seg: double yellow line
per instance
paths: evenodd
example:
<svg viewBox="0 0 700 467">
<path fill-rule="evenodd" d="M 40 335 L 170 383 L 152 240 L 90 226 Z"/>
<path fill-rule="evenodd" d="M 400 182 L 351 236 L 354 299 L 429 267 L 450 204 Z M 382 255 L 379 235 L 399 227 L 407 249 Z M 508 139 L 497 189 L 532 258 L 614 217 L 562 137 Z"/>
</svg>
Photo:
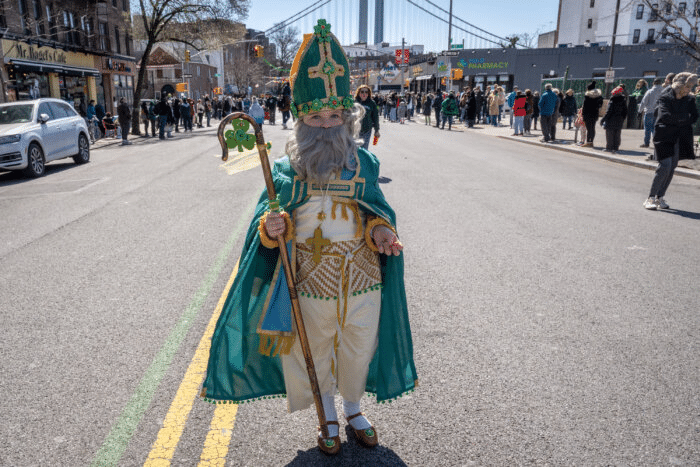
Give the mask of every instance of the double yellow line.
<svg viewBox="0 0 700 467">
<path fill-rule="evenodd" d="M 213 333 L 227 296 L 232 285 L 238 269 L 238 262 L 230 277 L 201 340 L 166 416 L 164 422 L 152 447 L 144 466 L 151 467 L 160 467 L 169 466 L 171 462 L 188 418 L 198 394 L 205 375 Z M 198 464 L 199 467 L 224 466 L 232 434 L 238 405 L 233 404 L 221 404 L 216 407 Z"/>
</svg>

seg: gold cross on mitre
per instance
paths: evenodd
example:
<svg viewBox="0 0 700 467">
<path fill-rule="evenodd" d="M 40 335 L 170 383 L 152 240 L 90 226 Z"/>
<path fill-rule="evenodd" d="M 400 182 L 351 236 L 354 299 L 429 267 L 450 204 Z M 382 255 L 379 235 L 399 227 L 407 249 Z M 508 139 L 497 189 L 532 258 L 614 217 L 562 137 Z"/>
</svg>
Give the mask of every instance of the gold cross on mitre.
<svg viewBox="0 0 700 467">
<path fill-rule="evenodd" d="M 343 66 L 339 64 L 333 59 L 331 51 L 330 40 L 326 41 L 318 41 L 320 60 L 317 66 L 308 68 L 308 74 L 309 78 L 320 78 L 323 80 L 327 97 L 333 96 L 337 94 L 335 87 L 335 79 L 345 75 L 346 70 Z"/>
<path fill-rule="evenodd" d="M 313 248 L 313 255 L 312 259 L 315 264 L 319 264 L 321 260 L 321 250 L 323 246 L 326 246 L 331 244 L 330 240 L 326 238 L 323 238 L 323 234 L 322 230 L 319 225 L 314 232 L 314 236 L 310 238 L 306 239 L 305 243 Z"/>
</svg>

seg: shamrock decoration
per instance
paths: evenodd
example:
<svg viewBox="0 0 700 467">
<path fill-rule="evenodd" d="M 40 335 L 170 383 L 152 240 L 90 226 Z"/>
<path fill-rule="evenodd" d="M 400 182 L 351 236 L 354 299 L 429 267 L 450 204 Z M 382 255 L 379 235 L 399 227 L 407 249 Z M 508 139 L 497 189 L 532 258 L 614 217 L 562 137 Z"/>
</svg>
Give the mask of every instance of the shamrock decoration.
<svg viewBox="0 0 700 467">
<path fill-rule="evenodd" d="M 340 100 L 335 96 L 331 96 L 329 99 L 328 103 L 328 107 L 329 107 L 332 109 L 337 109 L 341 104 Z"/>
<path fill-rule="evenodd" d="M 336 73 L 335 72 L 335 67 L 332 62 L 326 61 L 323 67 L 323 73 L 330 74 Z"/>
<path fill-rule="evenodd" d="M 256 139 L 255 135 L 246 133 L 250 127 L 250 123 L 244 119 L 233 119 L 232 124 L 234 130 L 229 130 L 225 132 L 226 143 L 228 148 L 232 149 L 237 147 L 239 152 L 243 152 L 244 148 L 249 150 L 255 148 Z"/>
<path fill-rule="evenodd" d="M 348 96 L 346 96 L 343 100 L 342 104 L 345 109 L 352 109 L 352 108 L 354 105 L 354 101 L 352 97 Z"/>
<path fill-rule="evenodd" d="M 328 35 L 330 34 L 331 26 L 323 19 L 319 19 L 317 24 L 314 28 L 314 32 L 319 38 L 320 42 L 325 42 L 329 41 Z"/>
</svg>

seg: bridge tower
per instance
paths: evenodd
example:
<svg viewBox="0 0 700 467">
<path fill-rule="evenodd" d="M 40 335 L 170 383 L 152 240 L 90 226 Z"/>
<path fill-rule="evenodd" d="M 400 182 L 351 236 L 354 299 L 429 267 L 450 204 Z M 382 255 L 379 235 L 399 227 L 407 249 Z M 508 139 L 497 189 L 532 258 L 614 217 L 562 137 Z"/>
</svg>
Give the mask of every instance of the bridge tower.
<svg viewBox="0 0 700 467">
<path fill-rule="evenodd" d="M 358 37 L 359 42 L 367 43 L 368 11 L 368 0 L 359 0 L 359 33 Z"/>
<path fill-rule="evenodd" d="M 375 20 L 374 43 L 379 44 L 383 42 L 384 16 L 384 0 L 375 0 Z"/>
</svg>

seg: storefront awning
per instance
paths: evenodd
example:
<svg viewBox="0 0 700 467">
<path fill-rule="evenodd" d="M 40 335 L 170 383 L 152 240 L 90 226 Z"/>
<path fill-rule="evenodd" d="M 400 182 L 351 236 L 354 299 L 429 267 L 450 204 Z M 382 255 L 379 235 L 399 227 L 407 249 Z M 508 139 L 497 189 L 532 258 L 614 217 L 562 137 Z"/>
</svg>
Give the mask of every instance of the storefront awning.
<svg viewBox="0 0 700 467">
<path fill-rule="evenodd" d="M 62 72 L 62 68 L 61 65 L 54 64 L 21 60 L 12 58 L 10 59 L 6 58 L 5 60 L 12 66 L 16 69 L 36 72 L 45 73 L 53 72 L 58 73 Z"/>
<path fill-rule="evenodd" d="M 93 76 L 97 77 L 101 75 L 100 71 L 94 68 L 81 67 L 77 67 L 65 65 L 62 65 L 63 72 L 67 75 L 78 76 Z"/>
<path fill-rule="evenodd" d="M 100 76 L 100 71 L 94 68 L 78 67 L 66 65 L 40 62 L 29 61 L 12 58 L 6 58 L 5 61 L 17 69 L 44 73 L 48 73 L 50 72 L 75 76 Z"/>
<path fill-rule="evenodd" d="M 417 77 L 416 76 L 415 80 L 418 81 L 431 79 L 435 77 L 435 75 L 422 75 Z"/>
</svg>

